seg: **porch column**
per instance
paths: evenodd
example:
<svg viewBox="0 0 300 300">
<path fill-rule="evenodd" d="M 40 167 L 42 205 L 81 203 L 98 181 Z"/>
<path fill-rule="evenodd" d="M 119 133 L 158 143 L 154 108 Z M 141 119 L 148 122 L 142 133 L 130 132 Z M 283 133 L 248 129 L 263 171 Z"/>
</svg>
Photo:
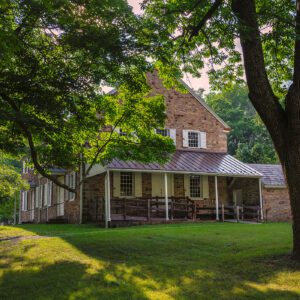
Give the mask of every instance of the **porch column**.
<svg viewBox="0 0 300 300">
<path fill-rule="evenodd" d="M 263 213 L 263 206 L 262 191 L 262 178 L 259 178 L 259 190 L 260 204 L 260 208 L 261 220 L 265 219 L 264 218 Z"/>
<path fill-rule="evenodd" d="M 165 201 L 166 217 L 167 222 L 169 219 L 169 214 L 168 199 L 168 184 L 167 173 L 164 174 L 165 191 Z"/>
<path fill-rule="evenodd" d="M 106 174 L 105 181 L 105 227 L 108 228 L 111 220 L 110 205 L 110 176 L 109 171 L 108 169 Z"/>
<path fill-rule="evenodd" d="M 216 208 L 216 220 L 219 221 L 219 202 L 218 187 L 218 179 L 216 175 L 215 178 L 215 198 L 216 204 L 215 202 Z"/>
</svg>

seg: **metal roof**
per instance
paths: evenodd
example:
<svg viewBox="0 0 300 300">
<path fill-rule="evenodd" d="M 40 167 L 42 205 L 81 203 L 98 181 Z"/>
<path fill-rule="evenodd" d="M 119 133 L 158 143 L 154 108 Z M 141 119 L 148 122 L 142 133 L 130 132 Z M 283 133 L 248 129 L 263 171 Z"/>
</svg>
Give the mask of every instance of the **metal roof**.
<svg viewBox="0 0 300 300">
<path fill-rule="evenodd" d="M 286 185 L 284 174 L 282 168 L 282 166 L 278 164 L 273 165 L 271 164 L 247 164 L 247 165 L 261 173 L 263 175 L 262 180 L 263 185 L 266 186 L 270 186 L 285 187 Z"/>
<path fill-rule="evenodd" d="M 259 172 L 229 155 L 225 153 L 216 153 L 196 151 L 177 150 L 171 157 L 170 161 L 164 165 L 161 165 L 157 163 L 151 163 L 147 164 L 131 161 L 124 161 L 117 159 L 113 159 L 111 163 L 108 164 L 107 168 L 113 170 L 132 170 L 155 171 L 173 172 L 190 173 L 195 173 L 211 175 L 229 176 L 246 177 L 259 177 L 263 176 Z"/>
</svg>

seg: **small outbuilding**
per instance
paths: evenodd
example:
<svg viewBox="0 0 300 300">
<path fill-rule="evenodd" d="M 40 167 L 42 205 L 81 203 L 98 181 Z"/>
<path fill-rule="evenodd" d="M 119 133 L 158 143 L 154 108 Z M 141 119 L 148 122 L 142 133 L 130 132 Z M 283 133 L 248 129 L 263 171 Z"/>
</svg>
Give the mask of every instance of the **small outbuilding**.
<svg viewBox="0 0 300 300">
<path fill-rule="evenodd" d="M 292 217 L 291 216 L 291 211 L 289 193 L 284 174 L 281 165 L 277 164 L 247 164 L 252 168 L 256 170 L 263 175 L 262 182 L 262 189 L 263 207 L 264 217 L 265 221 L 290 221 Z"/>
</svg>

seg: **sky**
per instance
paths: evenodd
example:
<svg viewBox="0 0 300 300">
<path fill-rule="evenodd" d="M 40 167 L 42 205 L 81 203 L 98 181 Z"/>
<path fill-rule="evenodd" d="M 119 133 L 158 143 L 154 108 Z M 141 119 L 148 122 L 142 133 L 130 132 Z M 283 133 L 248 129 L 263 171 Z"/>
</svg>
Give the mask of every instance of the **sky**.
<svg viewBox="0 0 300 300">
<path fill-rule="evenodd" d="M 198 88 L 204 89 L 205 93 L 208 93 L 209 91 L 209 82 L 208 77 L 205 72 L 205 69 L 202 74 L 201 78 L 195 78 L 190 75 L 186 74 L 183 79 L 192 89 L 196 90 L 200 89 Z M 134 7 L 133 8 L 134 13 L 139 14 L 143 13 L 140 7 L 140 3 L 143 1 L 141 0 L 127 0 L 130 6 Z"/>
</svg>

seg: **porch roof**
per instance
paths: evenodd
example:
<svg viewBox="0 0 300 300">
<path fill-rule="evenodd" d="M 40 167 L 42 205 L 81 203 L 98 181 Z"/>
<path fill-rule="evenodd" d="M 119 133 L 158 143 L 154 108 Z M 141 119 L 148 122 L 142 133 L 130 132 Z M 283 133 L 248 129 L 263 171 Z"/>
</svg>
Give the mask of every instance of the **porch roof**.
<svg viewBox="0 0 300 300">
<path fill-rule="evenodd" d="M 117 159 L 113 159 L 113 161 L 108 164 L 107 169 L 113 170 L 152 171 L 159 171 L 175 173 L 175 172 L 182 173 L 194 173 L 210 175 L 245 177 L 262 177 L 262 174 L 254 169 L 231 156 L 225 153 L 216 153 L 196 151 L 191 151 L 177 150 L 171 157 L 170 161 L 164 165 L 161 165 L 157 163 L 151 163 L 147 164 L 131 161 L 124 161 Z"/>
<path fill-rule="evenodd" d="M 286 187 L 285 177 L 282 168 L 283 167 L 279 164 L 249 164 L 247 165 L 254 169 L 263 174 L 262 181 L 263 185 L 266 187 Z"/>
</svg>

